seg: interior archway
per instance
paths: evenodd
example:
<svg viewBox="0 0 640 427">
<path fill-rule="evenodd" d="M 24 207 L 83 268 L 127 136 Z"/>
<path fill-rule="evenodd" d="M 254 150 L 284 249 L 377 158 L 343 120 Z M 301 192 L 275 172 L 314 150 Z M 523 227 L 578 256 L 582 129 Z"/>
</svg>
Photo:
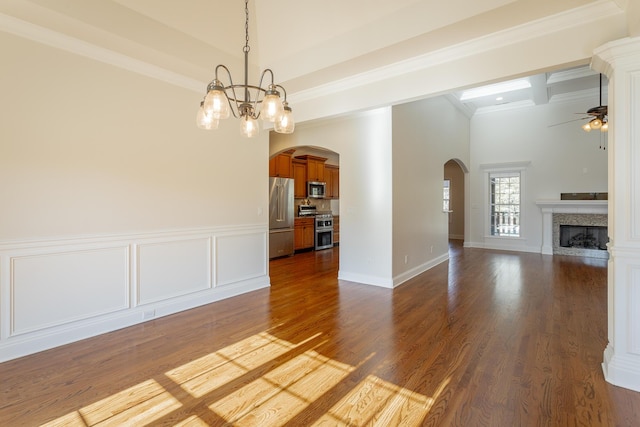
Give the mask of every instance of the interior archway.
<svg viewBox="0 0 640 427">
<path fill-rule="evenodd" d="M 468 171 L 466 165 L 460 159 L 451 159 L 444 164 L 443 171 L 444 180 L 443 183 L 443 208 L 448 214 L 448 237 L 450 241 L 459 241 L 460 245 L 464 242 L 465 226 L 465 175 Z"/>
</svg>

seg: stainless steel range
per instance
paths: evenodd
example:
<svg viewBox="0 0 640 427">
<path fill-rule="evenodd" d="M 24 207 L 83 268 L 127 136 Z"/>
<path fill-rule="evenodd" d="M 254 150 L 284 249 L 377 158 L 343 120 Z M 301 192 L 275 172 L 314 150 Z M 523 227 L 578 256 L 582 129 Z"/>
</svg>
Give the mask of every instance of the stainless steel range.
<svg viewBox="0 0 640 427">
<path fill-rule="evenodd" d="M 315 250 L 319 250 L 331 248 L 333 247 L 333 216 L 331 212 L 318 212 L 315 216 Z"/>
</svg>

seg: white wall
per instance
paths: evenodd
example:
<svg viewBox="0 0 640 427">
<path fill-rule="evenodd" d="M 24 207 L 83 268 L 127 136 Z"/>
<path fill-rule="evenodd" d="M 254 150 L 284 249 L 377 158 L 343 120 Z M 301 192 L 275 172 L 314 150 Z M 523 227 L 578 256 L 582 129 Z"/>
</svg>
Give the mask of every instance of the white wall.
<svg viewBox="0 0 640 427">
<path fill-rule="evenodd" d="M 392 287 L 391 250 L 392 228 L 391 203 L 392 198 L 391 155 L 391 108 L 382 108 L 346 118 L 340 118 L 319 122 L 313 125 L 298 126 L 293 134 L 287 135 L 271 133 L 270 152 L 274 153 L 297 146 L 311 146 L 322 147 L 337 152 L 340 157 L 340 257 L 339 278 L 374 285 Z"/>
<path fill-rule="evenodd" d="M 602 133 L 594 131 L 587 134 L 580 127 L 580 121 L 549 127 L 582 116 L 576 115 L 598 104 L 597 94 L 592 101 L 588 100 L 577 102 L 553 103 L 514 110 L 474 115 L 471 121 L 470 149 L 471 153 L 470 178 L 470 222 L 469 239 L 465 242 L 465 246 L 489 247 L 536 252 L 541 251 L 542 237 L 542 218 L 540 210 L 534 202 L 539 199 L 560 199 L 560 193 L 573 192 L 607 192 L 607 151 L 599 149 Z M 487 237 L 488 230 L 486 214 L 485 188 L 487 184 L 481 165 L 498 165 L 513 162 L 531 162 L 525 171 L 525 179 L 522 197 L 521 239 L 499 239 Z"/>
<path fill-rule="evenodd" d="M 261 287 L 268 286 L 266 242 L 268 202 L 268 133 L 251 140 L 240 139 L 237 121 L 223 122 L 219 131 L 209 133 L 195 128 L 195 116 L 202 94 L 4 33 L 0 33 L 0 49 L 3 53 L 0 116 L 0 361 Z"/>
<path fill-rule="evenodd" d="M 442 184 L 445 164 L 449 159 L 456 158 L 468 165 L 469 157 L 469 120 L 444 97 L 438 97 L 400 105 L 393 107 L 393 267 L 394 283 L 398 284 L 426 270 L 436 264 L 448 259 L 448 216 L 442 209 Z"/>
</svg>

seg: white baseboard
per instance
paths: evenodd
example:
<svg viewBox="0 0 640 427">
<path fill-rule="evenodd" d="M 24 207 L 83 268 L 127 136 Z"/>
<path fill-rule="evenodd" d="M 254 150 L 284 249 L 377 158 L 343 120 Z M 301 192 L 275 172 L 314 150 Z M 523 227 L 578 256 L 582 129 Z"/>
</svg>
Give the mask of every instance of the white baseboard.
<svg viewBox="0 0 640 427">
<path fill-rule="evenodd" d="M 636 355 L 628 355 L 625 357 L 616 356 L 613 348 L 609 343 L 604 352 L 604 360 L 602 364 L 603 371 L 606 381 L 617 386 L 640 392 L 640 358 Z"/>
<path fill-rule="evenodd" d="M 414 277 L 448 260 L 449 256 L 448 252 L 440 256 L 400 274 L 394 277 L 393 282 L 395 288 Z"/>
<path fill-rule="evenodd" d="M 361 274 L 339 271 L 338 274 L 338 279 L 348 281 L 369 285 L 387 288 L 393 288 L 393 282 L 391 278 L 387 278 L 375 276 L 370 276 Z"/>
</svg>

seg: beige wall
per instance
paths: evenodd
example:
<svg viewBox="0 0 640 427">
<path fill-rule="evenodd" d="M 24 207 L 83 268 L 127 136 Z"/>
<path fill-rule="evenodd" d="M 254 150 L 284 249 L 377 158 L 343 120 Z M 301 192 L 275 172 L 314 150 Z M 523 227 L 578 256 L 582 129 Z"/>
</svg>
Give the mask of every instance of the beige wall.
<svg viewBox="0 0 640 427">
<path fill-rule="evenodd" d="M 444 97 L 437 97 L 395 106 L 393 110 L 393 258 L 394 277 L 400 281 L 425 270 L 434 264 L 448 258 L 448 239 L 447 214 L 442 211 L 442 184 L 444 163 L 453 157 L 469 163 L 469 119 L 458 110 Z"/>
<path fill-rule="evenodd" d="M 224 122 L 218 131 L 209 133 L 195 128 L 195 113 L 202 95 L 62 51 L 41 45 L 0 32 L 0 49 L 3 53 L 0 114 L 0 187 L 3 207 L 0 211 L 0 239 L 19 239 L 40 237 L 148 231 L 225 224 L 266 223 L 266 218 L 257 215 L 258 209 L 267 210 L 267 132 L 254 140 L 241 139 L 234 121 Z"/>
</svg>

